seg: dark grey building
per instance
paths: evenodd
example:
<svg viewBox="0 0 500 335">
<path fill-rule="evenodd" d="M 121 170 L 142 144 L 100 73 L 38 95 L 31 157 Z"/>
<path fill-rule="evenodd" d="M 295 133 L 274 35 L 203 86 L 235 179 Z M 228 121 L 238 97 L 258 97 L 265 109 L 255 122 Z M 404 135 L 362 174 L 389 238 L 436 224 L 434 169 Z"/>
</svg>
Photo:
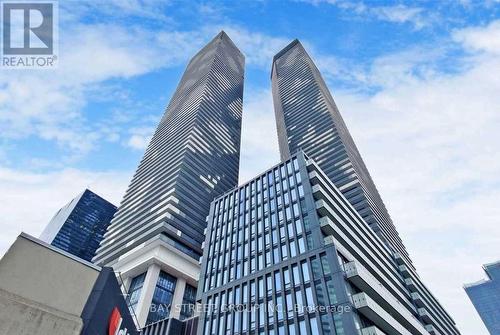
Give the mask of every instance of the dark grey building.
<svg viewBox="0 0 500 335">
<path fill-rule="evenodd" d="M 115 213 L 117 208 L 112 204 L 91 191 L 87 189 L 80 194 L 57 212 L 43 231 L 40 237 L 41 240 L 87 261 L 91 261 Z"/>
<path fill-rule="evenodd" d="M 486 264 L 482 267 L 488 276 L 488 280 L 482 280 L 476 283 L 465 285 L 465 290 L 484 323 L 491 335 L 500 335 L 500 261 L 494 263 Z"/>
<path fill-rule="evenodd" d="M 112 264 L 117 257 L 150 238 L 161 234 L 166 236 L 178 248 L 197 260 L 201 254 L 201 244 L 204 238 L 205 219 L 211 202 L 215 196 L 235 186 L 238 180 L 243 87 L 244 57 L 225 33 L 222 32 L 191 59 L 171 100 L 137 169 L 94 261 L 99 264 Z"/>
<path fill-rule="evenodd" d="M 416 292 L 420 285 L 410 273 L 402 274 L 395 265 L 393 255 L 322 169 L 304 154 L 300 152 L 245 184 L 215 199 L 210 210 L 198 294 L 198 299 L 211 309 L 201 313 L 197 335 L 228 334 L 316 335 L 323 334 L 335 335 L 458 334 L 453 321 L 428 291 Z M 415 288 L 409 291 L 406 284 Z"/>
<path fill-rule="evenodd" d="M 272 88 L 278 133 L 280 153 L 282 160 L 287 158 L 299 149 L 303 151 L 316 161 L 323 170 L 360 214 L 363 218 L 393 252 L 399 252 L 411 267 L 411 261 L 405 248 L 349 132 L 319 71 L 299 41 L 295 40 L 274 57 L 272 68 Z"/>
<path fill-rule="evenodd" d="M 124 281 L 128 296 L 127 300 L 140 328 L 154 329 L 167 318 L 182 320 L 193 317 L 193 309 L 176 307 L 194 305 L 199 275 L 199 259 L 202 254 L 202 244 L 205 238 L 204 231 L 211 201 L 217 196 L 234 187 L 238 182 L 244 67 L 244 57 L 225 32 L 221 32 L 191 59 L 142 159 L 118 210 L 93 261 L 100 265 L 112 266 Z M 177 321 L 167 322 L 174 325 Z"/>
<path fill-rule="evenodd" d="M 285 160 L 298 150 L 302 150 L 315 161 L 325 174 L 354 208 L 364 221 L 383 243 L 384 254 L 389 255 L 384 271 L 390 271 L 394 277 L 385 279 L 384 286 L 395 279 L 394 285 L 408 312 L 424 324 L 429 332 L 435 334 L 458 334 L 454 322 L 422 282 L 417 273 L 368 171 L 319 71 L 299 41 L 295 40 L 276 55 L 273 60 L 272 71 L 272 86 L 281 158 Z"/>
</svg>

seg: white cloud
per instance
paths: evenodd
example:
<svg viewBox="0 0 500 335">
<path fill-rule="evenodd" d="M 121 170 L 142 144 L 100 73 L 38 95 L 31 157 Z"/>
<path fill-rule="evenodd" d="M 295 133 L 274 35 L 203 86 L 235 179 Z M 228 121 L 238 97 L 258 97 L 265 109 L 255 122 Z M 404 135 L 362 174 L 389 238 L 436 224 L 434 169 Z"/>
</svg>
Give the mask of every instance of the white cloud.
<svg viewBox="0 0 500 335">
<path fill-rule="evenodd" d="M 152 137 L 154 130 L 154 128 L 148 127 L 143 127 L 141 128 L 135 128 L 131 129 L 131 135 L 126 144 L 128 146 L 133 149 L 144 151 L 147 147 Z"/>
<path fill-rule="evenodd" d="M 373 13 L 379 19 L 391 22 L 398 23 L 412 23 L 416 29 L 420 29 L 427 25 L 427 21 L 422 14 L 423 10 L 422 8 L 414 7 L 409 7 L 405 5 L 400 4 L 393 6 L 388 6 L 374 7 L 367 12 Z"/>
<path fill-rule="evenodd" d="M 230 37 L 246 56 L 246 65 L 257 66 L 266 69 L 270 69 L 273 56 L 293 40 L 292 38 L 280 37 L 275 37 L 260 33 L 253 32 L 237 26 L 229 26 L 224 29 Z"/>
<path fill-rule="evenodd" d="M 418 30 L 430 25 L 435 19 L 435 14 L 428 13 L 424 13 L 424 9 L 419 7 L 411 7 L 403 4 L 399 4 L 390 6 L 381 6 L 373 5 L 372 3 L 368 4 L 362 1 L 338 0 L 298 0 L 316 5 L 323 3 L 332 5 L 342 10 L 350 12 L 367 19 L 375 18 L 379 20 L 395 23 L 408 23 Z"/>
<path fill-rule="evenodd" d="M 454 36 L 455 40 L 463 44 L 466 50 L 475 51 L 482 51 L 494 54 L 500 54 L 500 20 L 492 22 L 485 27 L 473 27 L 455 31 Z"/>
<path fill-rule="evenodd" d="M 0 201 L 1 205 L 0 225 L 3 231 L 0 235 L 0 255 L 3 255 L 19 233 L 23 231 L 37 237 L 56 212 L 60 208 L 85 189 L 88 188 L 115 204 L 119 204 L 131 177 L 132 173 L 109 171 L 98 172 L 73 169 L 66 169 L 45 173 L 35 173 L 0 167 Z"/>
<path fill-rule="evenodd" d="M 242 131 L 239 180 L 240 184 L 245 182 L 279 162 L 278 145 L 276 126 L 272 101 L 271 92 L 266 90 L 245 93 L 243 108 Z"/>
</svg>

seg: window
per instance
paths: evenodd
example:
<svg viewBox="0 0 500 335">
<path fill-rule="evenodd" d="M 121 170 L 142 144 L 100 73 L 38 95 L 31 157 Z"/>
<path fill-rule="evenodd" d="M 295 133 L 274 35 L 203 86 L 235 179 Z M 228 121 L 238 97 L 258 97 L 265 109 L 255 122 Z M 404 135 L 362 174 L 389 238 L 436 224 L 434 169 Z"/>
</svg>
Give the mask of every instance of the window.
<svg viewBox="0 0 500 335">
<path fill-rule="evenodd" d="M 317 321 L 315 317 L 311 317 L 309 320 L 311 330 L 311 334 L 314 335 L 319 335 L 319 331 Z"/>
<path fill-rule="evenodd" d="M 235 298 L 234 296 L 235 300 L 234 302 L 235 304 L 239 304 L 241 303 L 240 296 L 240 288 L 239 286 L 235 288 Z"/>
<path fill-rule="evenodd" d="M 248 299 L 248 288 L 247 290 L 248 285 L 246 283 L 242 285 L 243 301 L 244 306 L 246 303 L 247 305 Z"/>
<path fill-rule="evenodd" d="M 275 282 L 276 292 L 280 292 L 281 290 L 281 276 L 279 271 L 277 271 L 274 273 L 275 277 Z"/>
<path fill-rule="evenodd" d="M 321 268 L 321 266 L 318 259 L 315 257 L 311 259 L 311 264 L 313 276 L 314 279 L 317 279 L 322 277 Z"/>
<path fill-rule="evenodd" d="M 282 258 L 283 260 L 287 259 L 287 248 L 286 244 L 284 244 L 281 246 Z"/>
<path fill-rule="evenodd" d="M 139 300 L 141 292 L 144 282 L 146 274 L 147 273 L 144 273 L 132 279 L 132 281 L 128 291 L 128 294 L 127 303 L 132 313 L 132 315 L 135 311 L 135 309 Z"/>
<path fill-rule="evenodd" d="M 295 291 L 296 305 L 297 313 L 299 314 L 303 314 L 304 310 L 304 306 L 301 292 L 302 291 L 299 290 Z"/>
<path fill-rule="evenodd" d="M 301 235 L 301 237 L 299 237 L 297 241 L 298 241 L 299 251 L 299 253 L 304 253 L 306 251 L 304 239 Z"/>
<path fill-rule="evenodd" d="M 162 271 L 161 271 L 159 276 L 153 296 L 149 313 L 146 324 L 148 324 L 164 319 L 168 317 L 175 288 L 176 282 L 176 278 Z"/>
<path fill-rule="evenodd" d="M 307 302 L 306 302 L 308 307 L 310 311 L 313 311 L 315 306 L 313 296 L 311 287 L 307 287 L 305 290 Z"/>
<path fill-rule="evenodd" d="M 276 296 L 276 302 L 277 318 L 278 322 L 283 320 L 284 316 L 284 309 L 283 298 L 282 296 L 278 296 L 277 298 Z"/>
<path fill-rule="evenodd" d="M 302 225 L 300 219 L 299 219 L 295 221 L 296 230 L 298 235 L 302 233 Z"/>
<path fill-rule="evenodd" d="M 293 315 L 294 307 L 292 299 L 292 293 L 290 292 L 289 291 L 286 295 L 287 313 L 287 318 L 289 319 L 293 319 Z"/>
<path fill-rule="evenodd" d="M 326 314 L 321 316 L 321 324 L 323 332 L 324 335 L 331 335 L 332 333 L 329 321 L 328 314 L 327 316 Z"/>
<path fill-rule="evenodd" d="M 316 294 L 318 301 L 318 305 L 322 306 L 326 306 L 327 304 L 326 300 L 325 299 L 324 291 L 322 286 L 321 283 L 317 283 L 315 287 L 316 287 Z"/>
<path fill-rule="evenodd" d="M 293 275 L 294 285 L 296 286 L 300 285 L 301 282 L 299 272 L 297 263 L 292 266 L 292 271 Z"/>
<path fill-rule="evenodd" d="M 303 274 L 304 282 L 309 282 L 310 280 L 309 268 L 307 262 L 306 263 L 305 261 L 301 263 L 301 266 Z"/>
<path fill-rule="evenodd" d="M 290 257 L 292 258 L 296 256 L 297 254 L 296 248 L 295 241 L 290 241 Z"/>
<path fill-rule="evenodd" d="M 264 298 L 264 281 L 262 277 L 261 276 L 258 280 L 258 296 L 259 300 Z"/>
<path fill-rule="evenodd" d="M 182 320 L 190 317 L 193 316 L 196 303 L 196 288 L 188 284 L 186 284 L 180 314 L 180 320 Z"/>
<path fill-rule="evenodd" d="M 330 301 L 330 305 L 333 305 L 337 303 L 337 300 L 335 291 L 333 283 L 333 282 L 331 279 L 326 281 L 327 290 Z"/>
<path fill-rule="evenodd" d="M 290 274 L 289 269 L 288 270 L 287 268 L 283 270 L 284 281 L 284 285 L 285 289 L 289 289 L 291 286 Z"/>
<path fill-rule="evenodd" d="M 274 323 L 274 309 L 272 300 L 269 300 L 267 306 L 268 324 L 270 325 Z"/>
<path fill-rule="evenodd" d="M 299 323 L 299 334 L 307 334 L 305 321 L 303 320 L 302 319 Z"/>
<path fill-rule="evenodd" d="M 267 288 L 267 295 L 271 295 L 273 290 L 272 279 L 271 274 L 269 274 L 266 276 Z"/>
<path fill-rule="evenodd" d="M 299 185 L 298 188 L 299 196 L 300 198 L 304 198 L 304 190 L 302 185 Z"/>
<path fill-rule="evenodd" d="M 321 261 L 323 269 L 323 273 L 325 276 L 331 274 L 331 271 L 328 260 L 325 254 L 323 254 L 319 257 L 321 257 Z"/>
<path fill-rule="evenodd" d="M 259 305 L 259 327 L 263 327 L 265 324 L 265 306 L 263 303 Z"/>
<path fill-rule="evenodd" d="M 250 301 L 255 301 L 256 293 L 256 288 L 255 281 L 251 281 L 250 284 Z"/>
<path fill-rule="evenodd" d="M 277 246 L 273 248 L 273 252 L 274 264 L 278 264 L 280 261 L 279 254 L 279 250 L 278 246 Z"/>
</svg>

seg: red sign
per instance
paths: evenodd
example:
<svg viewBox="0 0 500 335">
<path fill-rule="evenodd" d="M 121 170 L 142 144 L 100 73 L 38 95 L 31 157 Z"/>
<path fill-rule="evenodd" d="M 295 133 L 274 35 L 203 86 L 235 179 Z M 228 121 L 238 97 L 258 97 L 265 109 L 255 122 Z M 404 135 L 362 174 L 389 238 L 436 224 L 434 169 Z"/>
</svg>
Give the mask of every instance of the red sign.
<svg viewBox="0 0 500 335">
<path fill-rule="evenodd" d="M 118 308 L 116 307 L 115 307 L 112 312 L 109 320 L 108 335 L 129 335 L 129 334 L 126 328 L 124 329 L 120 329 L 123 319 Z"/>
</svg>

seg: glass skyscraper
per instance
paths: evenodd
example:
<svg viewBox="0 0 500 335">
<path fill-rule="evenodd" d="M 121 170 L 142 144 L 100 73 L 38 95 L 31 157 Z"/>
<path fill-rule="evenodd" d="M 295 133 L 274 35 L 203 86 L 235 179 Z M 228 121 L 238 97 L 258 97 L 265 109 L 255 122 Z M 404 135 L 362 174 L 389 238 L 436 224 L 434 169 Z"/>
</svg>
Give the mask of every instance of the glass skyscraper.
<svg viewBox="0 0 500 335">
<path fill-rule="evenodd" d="M 91 191 L 87 189 L 59 210 L 53 217 L 40 236 L 41 240 L 87 261 L 91 261 L 94 256 L 97 249 L 116 211 L 116 206 L 107 201 Z"/>
<path fill-rule="evenodd" d="M 183 319 L 191 317 L 194 312 L 188 308 L 173 308 L 183 302 L 193 303 L 199 275 L 199 259 L 202 254 L 202 244 L 205 238 L 204 231 L 211 201 L 217 196 L 234 187 L 238 181 L 244 70 L 244 57 L 225 32 L 221 32 L 191 59 L 135 173 L 118 210 L 93 261 L 100 265 L 112 266 L 124 280 L 128 293 L 128 301 L 140 327 L 160 321 L 168 317 Z"/>
<path fill-rule="evenodd" d="M 368 171 L 325 83 L 319 71 L 304 48 L 298 40 L 294 40 L 274 57 L 272 68 L 272 88 L 281 157 L 285 159 L 298 150 L 302 150 L 313 159 L 383 243 L 385 250 L 390 256 L 387 265 L 394 274 L 403 295 L 405 302 L 410 301 L 413 307 L 409 306 L 408 311 L 418 318 L 437 334 L 458 334 L 453 321 L 422 282 L 417 273 Z"/>
<path fill-rule="evenodd" d="M 482 280 L 476 283 L 465 285 L 465 290 L 480 316 L 491 335 L 500 335 L 500 261 L 493 263 L 484 265 L 483 267 L 489 279 L 485 280 Z"/>
</svg>

